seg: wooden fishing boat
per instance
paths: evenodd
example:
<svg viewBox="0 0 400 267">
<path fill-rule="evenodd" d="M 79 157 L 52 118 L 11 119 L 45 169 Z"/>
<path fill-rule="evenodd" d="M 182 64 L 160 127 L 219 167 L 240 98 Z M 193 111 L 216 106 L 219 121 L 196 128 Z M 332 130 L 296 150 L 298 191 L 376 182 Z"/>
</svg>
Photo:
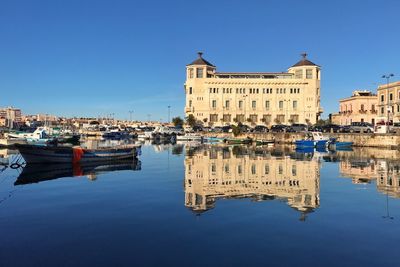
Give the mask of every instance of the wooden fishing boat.
<svg viewBox="0 0 400 267">
<path fill-rule="evenodd" d="M 27 163 L 75 163 L 80 162 L 80 163 L 104 161 L 112 161 L 126 159 L 136 157 L 140 150 L 140 146 L 136 146 L 117 148 L 86 149 L 78 146 L 73 147 L 51 146 L 20 145 L 15 145 Z"/>
</svg>

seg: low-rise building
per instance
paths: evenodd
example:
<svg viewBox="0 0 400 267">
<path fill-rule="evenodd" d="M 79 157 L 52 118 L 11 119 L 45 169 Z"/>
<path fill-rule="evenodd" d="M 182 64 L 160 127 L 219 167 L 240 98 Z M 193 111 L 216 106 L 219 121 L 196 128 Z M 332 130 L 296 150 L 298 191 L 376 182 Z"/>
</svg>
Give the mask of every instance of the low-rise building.
<svg viewBox="0 0 400 267">
<path fill-rule="evenodd" d="M 378 102 L 377 95 L 372 93 L 371 91 L 363 90 L 357 90 L 353 92 L 352 96 L 340 100 L 340 109 L 339 113 L 333 114 L 332 117 L 332 122 L 336 124 L 343 125 L 349 125 L 353 122 L 367 122 L 373 124 L 375 124 L 378 112 L 377 107 Z"/>
<path fill-rule="evenodd" d="M 382 121 L 400 122 L 400 81 L 386 84 L 378 86 L 378 102 L 379 120 Z"/>
</svg>

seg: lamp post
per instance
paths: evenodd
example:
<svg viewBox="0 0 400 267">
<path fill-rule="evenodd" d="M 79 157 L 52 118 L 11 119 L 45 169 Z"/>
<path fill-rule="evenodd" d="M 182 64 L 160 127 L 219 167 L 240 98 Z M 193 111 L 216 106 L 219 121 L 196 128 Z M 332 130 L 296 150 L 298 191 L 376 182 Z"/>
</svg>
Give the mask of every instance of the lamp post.
<svg viewBox="0 0 400 267">
<path fill-rule="evenodd" d="M 383 79 L 386 79 L 386 83 L 387 87 L 386 86 L 387 92 L 387 122 L 386 133 L 390 132 L 389 131 L 389 117 L 391 106 L 390 108 L 389 95 L 389 82 L 390 78 L 394 76 L 394 74 L 392 73 L 390 74 L 381 75 Z"/>
<path fill-rule="evenodd" d="M 129 112 L 130 116 L 130 120 L 132 123 L 132 118 L 133 110 L 130 110 Z"/>
<path fill-rule="evenodd" d="M 168 125 L 170 122 L 170 110 L 171 106 L 169 104 L 168 106 Z"/>
</svg>

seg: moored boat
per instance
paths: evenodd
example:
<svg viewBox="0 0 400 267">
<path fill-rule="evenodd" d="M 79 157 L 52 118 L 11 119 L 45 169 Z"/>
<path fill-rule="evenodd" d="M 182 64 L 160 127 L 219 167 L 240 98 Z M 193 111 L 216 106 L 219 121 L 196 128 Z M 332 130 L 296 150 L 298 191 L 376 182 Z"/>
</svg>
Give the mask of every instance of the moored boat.
<svg viewBox="0 0 400 267">
<path fill-rule="evenodd" d="M 135 146 L 119 148 L 84 149 L 84 148 L 78 146 L 72 147 L 64 147 L 60 146 L 56 147 L 50 146 L 22 145 L 17 144 L 16 147 L 19 151 L 24 159 L 28 163 L 46 163 L 50 162 L 55 163 L 76 163 L 78 162 L 83 163 L 87 162 L 110 161 L 132 158 L 137 156 L 140 150 L 140 146 Z"/>
<path fill-rule="evenodd" d="M 322 133 L 318 132 L 310 132 L 309 134 L 308 132 L 304 140 L 296 140 L 295 143 L 296 147 L 300 148 L 305 147 L 326 147 L 328 140 L 328 138 L 323 136 Z"/>
</svg>

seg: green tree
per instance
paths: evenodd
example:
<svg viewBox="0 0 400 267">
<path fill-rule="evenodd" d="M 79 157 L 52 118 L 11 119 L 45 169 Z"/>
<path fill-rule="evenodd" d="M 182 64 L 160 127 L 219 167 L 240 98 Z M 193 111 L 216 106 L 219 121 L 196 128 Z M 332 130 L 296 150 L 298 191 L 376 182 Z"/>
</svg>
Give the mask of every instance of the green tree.
<svg viewBox="0 0 400 267">
<path fill-rule="evenodd" d="M 175 127 L 182 127 L 182 126 L 184 122 L 182 118 L 178 117 L 174 117 L 172 120 L 172 124 L 173 123 Z"/>
<path fill-rule="evenodd" d="M 196 125 L 196 119 L 193 114 L 190 114 L 190 115 L 186 117 L 186 123 L 190 126 L 192 127 Z"/>
</svg>

